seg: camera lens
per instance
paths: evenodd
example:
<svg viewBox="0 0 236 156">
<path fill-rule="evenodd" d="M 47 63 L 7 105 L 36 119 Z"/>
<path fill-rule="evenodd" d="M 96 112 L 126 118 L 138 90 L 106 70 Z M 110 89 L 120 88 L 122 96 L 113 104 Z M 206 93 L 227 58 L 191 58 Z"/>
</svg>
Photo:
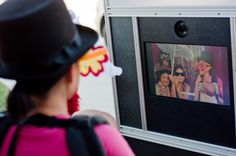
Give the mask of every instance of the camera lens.
<svg viewBox="0 0 236 156">
<path fill-rule="evenodd" d="M 183 21 L 178 21 L 178 23 L 177 21 L 174 27 L 174 28 L 176 35 L 182 38 L 186 36 L 188 33 L 188 28 L 187 24 Z"/>
</svg>

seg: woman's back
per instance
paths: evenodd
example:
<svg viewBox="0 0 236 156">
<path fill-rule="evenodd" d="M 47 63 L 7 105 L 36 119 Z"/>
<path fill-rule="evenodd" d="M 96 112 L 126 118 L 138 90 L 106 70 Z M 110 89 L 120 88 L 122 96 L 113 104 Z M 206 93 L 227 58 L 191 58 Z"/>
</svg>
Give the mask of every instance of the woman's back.
<svg viewBox="0 0 236 156">
<path fill-rule="evenodd" d="M 60 128 L 56 127 L 52 128 L 46 127 L 38 127 L 31 125 L 26 125 L 22 127 L 18 135 L 18 140 L 16 144 L 15 156 L 23 156 L 27 155 L 42 156 L 42 155 L 47 156 L 70 156 L 70 152 L 68 148 L 66 132 L 66 128 Z M 95 131 L 99 138 L 105 152 L 106 156 L 119 156 L 124 155 L 129 156 L 134 155 L 130 149 L 127 143 L 120 134 L 117 129 L 110 126 L 106 124 L 100 124 L 95 127 Z M 9 148 L 10 143 L 12 139 L 17 126 L 12 126 L 5 137 L 3 145 L 0 151 L 0 156 L 6 156 Z M 59 116 L 67 119 L 69 116 Z M 80 148 L 79 146 L 78 144 L 78 148 Z M 119 144 L 116 143 L 119 142 Z M 79 156 L 79 152 L 78 155 Z"/>
</svg>

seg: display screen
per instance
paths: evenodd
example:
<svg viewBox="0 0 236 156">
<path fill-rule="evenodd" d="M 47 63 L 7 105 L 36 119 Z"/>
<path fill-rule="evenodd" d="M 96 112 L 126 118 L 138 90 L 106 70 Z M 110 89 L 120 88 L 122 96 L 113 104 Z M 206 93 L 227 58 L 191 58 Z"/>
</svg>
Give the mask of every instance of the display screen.
<svg viewBox="0 0 236 156">
<path fill-rule="evenodd" d="M 148 73 L 150 81 L 149 84 L 150 92 L 152 95 L 159 96 L 168 97 L 186 100 L 202 102 L 227 106 L 230 106 L 229 79 L 228 68 L 229 70 L 227 47 L 215 46 L 190 45 L 178 44 L 149 43 L 145 43 L 146 50 L 148 57 Z"/>
<path fill-rule="evenodd" d="M 138 20 L 140 50 L 141 58 L 145 110 L 147 127 L 148 131 L 156 132 L 203 142 L 231 147 L 236 147 L 235 130 L 235 105 L 233 83 L 233 76 L 232 59 L 233 53 L 231 47 L 231 35 L 230 18 L 186 17 L 140 17 Z M 176 25 L 180 22 L 185 22 L 188 29 L 186 37 L 178 35 Z M 124 85 L 126 86 L 133 82 L 134 78 Z M 128 69 L 125 71 L 131 71 L 130 66 L 126 65 Z M 210 27 L 213 23 L 214 27 Z"/>
</svg>

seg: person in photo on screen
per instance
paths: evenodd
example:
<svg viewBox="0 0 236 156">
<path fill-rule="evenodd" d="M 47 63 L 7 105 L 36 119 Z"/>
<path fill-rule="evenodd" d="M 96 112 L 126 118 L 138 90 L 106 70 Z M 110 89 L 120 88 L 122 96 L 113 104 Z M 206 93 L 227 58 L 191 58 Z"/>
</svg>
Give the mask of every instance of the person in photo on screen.
<svg viewBox="0 0 236 156">
<path fill-rule="evenodd" d="M 162 51 L 160 53 L 160 60 L 159 62 L 155 64 L 154 69 L 156 73 L 156 71 L 165 70 L 171 70 L 171 61 L 170 54 L 166 53 Z"/>
<path fill-rule="evenodd" d="M 173 77 L 172 75 L 170 75 L 170 79 L 172 83 L 171 84 L 171 96 L 174 97 L 182 99 L 188 99 L 189 97 L 190 90 L 190 86 L 185 82 L 186 80 L 186 74 L 184 69 L 181 65 L 177 65 L 174 69 Z"/>
<path fill-rule="evenodd" d="M 219 96 L 219 90 L 217 78 L 215 75 L 216 73 L 213 72 L 213 68 L 215 68 L 211 65 L 213 64 L 213 60 L 211 54 L 208 52 L 204 51 L 198 59 L 198 71 L 199 73 L 196 79 L 195 84 L 194 90 L 195 96 L 194 100 L 199 101 L 213 103 L 218 104 L 223 103 L 223 99 Z"/>
<path fill-rule="evenodd" d="M 155 86 L 156 91 L 156 95 L 164 96 L 168 96 L 169 98 L 170 94 L 170 78 L 169 80 L 170 71 L 168 70 L 163 70 L 165 69 L 161 70 L 157 72 L 156 71 L 157 82 Z"/>
</svg>

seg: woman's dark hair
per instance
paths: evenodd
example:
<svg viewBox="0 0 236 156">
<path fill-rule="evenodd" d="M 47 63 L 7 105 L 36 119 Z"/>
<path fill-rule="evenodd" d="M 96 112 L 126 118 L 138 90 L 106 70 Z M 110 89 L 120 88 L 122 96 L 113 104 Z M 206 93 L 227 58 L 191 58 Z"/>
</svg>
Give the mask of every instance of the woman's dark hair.
<svg viewBox="0 0 236 156">
<path fill-rule="evenodd" d="M 16 85 L 10 93 L 7 100 L 7 110 L 12 119 L 18 120 L 22 119 L 27 116 L 29 112 L 36 108 L 39 105 L 32 100 L 31 96 L 34 95 L 41 97 L 45 96 L 50 89 L 62 76 L 61 74 L 60 76 L 53 78 L 49 79 L 37 80 L 21 80 L 17 81 Z"/>
<path fill-rule="evenodd" d="M 178 65 L 177 64 L 174 68 L 174 72 L 178 69 L 182 69 L 183 71 L 184 73 L 185 71 L 183 67 L 184 66 Z"/>
<path fill-rule="evenodd" d="M 161 77 L 161 75 L 167 73 L 168 74 L 172 73 L 168 70 L 164 69 L 163 70 L 157 71 L 156 74 L 156 78 L 157 78 L 156 82 L 160 81 Z"/>
<path fill-rule="evenodd" d="M 174 73 L 175 73 L 177 69 L 182 69 L 184 73 L 185 73 L 184 67 L 180 65 L 176 65 L 174 68 Z M 185 75 L 185 76 L 186 76 L 187 75 Z"/>
<path fill-rule="evenodd" d="M 30 94 L 21 89 L 16 85 L 10 93 L 7 100 L 7 109 L 9 114 L 13 119 L 18 120 L 19 120 L 25 117 L 29 112 L 35 108 L 36 108 L 36 103 L 31 99 Z"/>
</svg>

